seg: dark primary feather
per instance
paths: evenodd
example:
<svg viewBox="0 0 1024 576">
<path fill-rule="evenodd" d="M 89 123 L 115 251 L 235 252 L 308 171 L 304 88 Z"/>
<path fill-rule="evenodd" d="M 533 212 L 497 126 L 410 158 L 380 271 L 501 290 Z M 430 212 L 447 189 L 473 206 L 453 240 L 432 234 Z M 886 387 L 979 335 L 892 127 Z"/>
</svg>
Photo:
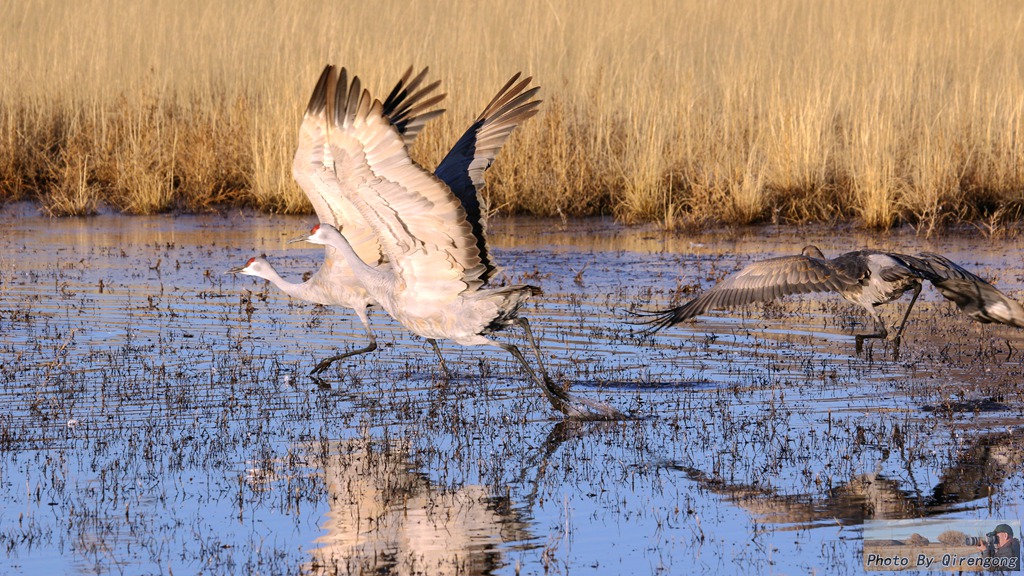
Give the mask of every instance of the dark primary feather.
<svg viewBox="0 0 1024 576">
<path fill-rule="evenodd" d="M 426 109 L 439 103 L 448 95 L 444 93 L 428 97 L 440 85 L 440 81 L 436 81 L 419 90 L 430 68 L 426 67 L 410 81 L 409 78 L 413 71 L 411 65 L 392 90 L 383 104 L 383 113 L 403 136 L 407 146 L 411 144 L 426 123 L 444 113 L 444 108 L 425 112 Z"/>
<path fill-rule="evenodd" d="M 383 113 L 401 134 L 406 145 L 411 145 L 424 125 L 430 120 L 444 113 L 444 109 L 426 111 L 444 99 L 446 94 L 430 95 L 440 85 L 440 81 L 436 81 L 418 90 L 430 68 L 424 68 L 415 78 L 409 79 L 414 68 L 410 67 L 396 84 L 383 105 Z M 355 106 L 362 95 L 358 78 L 353 79 L 351 91 L 339 97 L 336 92 L 339 69 L 332 65 L 327 65 L 322 72 L 306 107 L 305 116 L 321 115 L 329 105 L 334 106 L 344 102 L 345 106 L 340 108 L 339 112 L 350 113 L 349 105 Z M 348 86 L 346 69 L 341 67 L 340 72 L 343 80 L 339 85 Z"/>
<path fill-rule="evenodd" d="M 525 90 L 533 78 L 527 78 L 516 83 L 520 76 L 518 72 L 506 83 L 457 142 L 435 170 L 435 175 L 445 182 L 463 205 L 477 241 L 485 271 L 481 277 L 485 284 L 497 269 L 489 254 L 486 244 L 486 209 L 481 200 L 479 192 L 484 185 L 484 172 L 490 167 L 501 148 L 515 128 L 522 122 L 536 114 L 541 100 L 533 100 L 540 87 Z"/>
<path fill-rule="evenodd" d="M 332 65 L 327 65 L 322 72 L 306 107 L 305 116 L 314 116 L 324 111 L 326 104 L 327 94 L 330 89 L 333 89 L 335 69 Z"/>
</svg>

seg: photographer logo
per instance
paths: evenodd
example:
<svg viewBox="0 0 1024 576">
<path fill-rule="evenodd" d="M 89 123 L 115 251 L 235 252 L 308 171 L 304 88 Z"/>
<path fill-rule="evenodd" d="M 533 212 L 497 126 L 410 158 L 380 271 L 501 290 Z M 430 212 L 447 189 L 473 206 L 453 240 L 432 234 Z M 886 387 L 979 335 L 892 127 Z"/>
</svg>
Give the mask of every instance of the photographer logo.
<svg viewBox="0 0 1024 576">
<path fill-rule="evenodd" d="M 1021 568 L 1020 543 L 1020 522 L 1016 520 L 955 520 L 936 518 L 865 522 L 864 529 L 863 565 L 866 570 L 952 570 L 1010 572 L 1019 572 Z"/>
</svg>

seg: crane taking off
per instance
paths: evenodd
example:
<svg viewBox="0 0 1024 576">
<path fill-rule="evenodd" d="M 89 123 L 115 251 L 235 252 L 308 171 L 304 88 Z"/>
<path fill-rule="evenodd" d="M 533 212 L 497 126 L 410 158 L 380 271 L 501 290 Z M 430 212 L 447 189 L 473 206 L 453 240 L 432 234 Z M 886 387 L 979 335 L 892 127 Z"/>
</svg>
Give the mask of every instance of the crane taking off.
<svg viewBox="0 0 1024 576">
<path fill-rule="evenodd" d="M 889 334 L 877 310 L 877 306 L 894 301 L 910 290 L 914 292 L 894 338 L 894 346 L 897 351 L 908 316 L 922 288 L 922 281 L 927 280 L 964 313 L 982 323 L 994 322 L 1024 328 L 1024 308 L 984 280 L 941 255 L 924 252 L 917 257 L 873 250 L 863 250 L 845 253 L 833 259 L 827 259 L 817 247 L 809 245 L 798 255 L 780 257 L 754 262 L 683 305 L 666 310 L 638 313 L 651 318 L 649 334 L 712 310 L 769 301 L 793 294 L 832 291 L 867 310 L 874 322 L 874 332 L 855 335 L 857 352 L 862 351 L 864 339 L 884 338 Z"/>
<path fill-rule="evenodd" d="M 452 190 L 460 200 L 475 230 L 483 230 L 484 224 L 478 190 L 484 183 L 483 176 L 518 123 L 531 116 L 518 108 L 535 109 L 540 101 L 531 99 L 540 88 L 527 89 L 530 79 L 517 83 L 517 73 L 507 82 L 439 164 L 435 172 Z M 376 238 L 366 221 L 337 188 L 338 173 L 326 176 L 322 172 L 334 172 L 335 168 L 329 154 L 325 155 L 324 148 L 328 143 L 327 97 L 332 66 L 327 66 L 323 71 L 307 106 L 293 163 L 293 175 L 311 201 L 320 222 L 345 229 L 364 262 L 375 266 L 381 263 L 382 254 Z M 354 275 L 350 267 L 333 247 L 325 246 L 325 260 L 320 269 L 304 283 L 287 282 L 264 258 L 252 258 L 244 265 L 228 271 L 264 278 L 289 295 L 312 303 L 350 308 L 356 313 L 370 339 L 366 347 L 329 357 L 319 362 L 311 372 L 315 377 L 338 360 L 376 350 L 376 340 L 369 324 L 367 309 L 376 303 Z M 406 146 L 410 145 L 426 122 L 444 112 L 439 110 L 424 111 L 442 100 L 445 94 L 431 96 L 439 81 L 420 88 L 428 71 L 427 67 L 410 80 L 413 68 L 409 68 L 390 93 L 382 106 L 383 115 L 402 136 Z M 503 105 L 514 99 L 521 107 L 509 109 Z M 444 360 L 435 343 L 434 349 L 444 369 Z M 508 115 L 518 109 L 515 118 Z"/>
<path fill-rule="evenodd" d="M 357 77 L 350 82 L 344 67 L 336 77 L 333 93 L 327 99 L 327 116 L 331 122 L 329 143 L 324 150 L 333 161 L 338 188 L 371 226 L 384 255 L 382 265 L 370 266 L 360 256 L 344 228 L 340 231 L 330 224 L 317 224 L 305 240 L 337 249 L 376 302 L 404 327 L 427 340 L 448 339 L 465 346 L 488 345 L 500 347 L 512 354 L 541 389 L 555 409 L 571 417 L 589 419 L 621 418 L 623 414 L 604 404 L 571 395 L 549 378 L 527 320 L 517 314 L 527 299 L 542 292 L 535 285 L 490 286 L 496 267 L 487 249 L 483 225 L 477 225 L 451 187 L 413 162 L 402 139 L 383 113 L 382 104 L 362 88 Z M 487 335 L 513 325 L 522 327 L 537 359 L 540 375 L 533 369 L 516 346 L 491 340 Z M 517 122 L 536 114 L 536 105 L 519 97 L 491 103 L 510 122 Z M 487 144 L 487 139 L 482 137 L 477 145 Z"/>
</svg>

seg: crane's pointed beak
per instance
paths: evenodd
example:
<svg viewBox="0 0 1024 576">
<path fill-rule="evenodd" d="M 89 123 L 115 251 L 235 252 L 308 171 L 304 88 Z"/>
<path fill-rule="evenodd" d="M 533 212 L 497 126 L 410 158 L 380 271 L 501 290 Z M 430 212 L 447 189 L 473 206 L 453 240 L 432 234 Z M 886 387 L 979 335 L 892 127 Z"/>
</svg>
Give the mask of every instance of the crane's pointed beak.
<svg viewBox="0 0 1024 576">
<path fill-rule="evenodd" d="M 286 244 L 291 244 L 303 242 L 308 242 L 309 234 L 305 234 L 287 241 Z"/>
<path fill-rule="evenodd" d="M 230 274 L 234 274 L 242 272 L 246 267 L 247 266 L 237 266 L 228 270 L 223 273 L 225 275 Z"/>
</svg>

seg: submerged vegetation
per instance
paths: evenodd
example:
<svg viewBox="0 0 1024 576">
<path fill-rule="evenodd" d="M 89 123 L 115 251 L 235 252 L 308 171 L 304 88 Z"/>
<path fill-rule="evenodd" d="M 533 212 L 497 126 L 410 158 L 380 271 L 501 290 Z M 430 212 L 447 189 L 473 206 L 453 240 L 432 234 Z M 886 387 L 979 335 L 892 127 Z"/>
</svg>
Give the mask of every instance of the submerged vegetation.
<svg viewBox="0 0 1024 576">
<path fill-rule="evenodd" d="M 86 0 L 74 3 L 7 3 L 0 8 L 0 34 L 6 41 L 0 65 L 0 201 L 33 199 L 50 215 L 90 214 L 105 206 L 132 214 L 245 206 L 282 214 L 312 211 L 290 176 L 290 159 L 305 98 L 325 62 L 347 65 L 381 95 L 409 65 L 428 66 L 451 95 L 448 114 L 426 127 L 413 152 L 425 165 L 434 166 L 490 95 L 517 69 L 535 77 L 545 100 L 540 116 L 516 134 L 489 175 L 492 209 L 569 216 L 612 214 L 625 222 L 658 221 L 668 228 L 773 221 L 793 222 L 849 220 L 878 229 L 908 223 L 927 233 L 949 222 L 974 221 L 990 229 L 1020 218 L 1024 200 L 1024 166 L 1020 161 L 1024 128 L 1024 37 L 1019 9 L 1015 2 L 910 4 L 887 0 L 867 4 L 811 1 L 642 3 L 532 2 L 486 7 L 462 0 L 441 7 L 432 3 L 333 3 L 299 9 L 290 3 L 105 2 Z"/>
</svg>

